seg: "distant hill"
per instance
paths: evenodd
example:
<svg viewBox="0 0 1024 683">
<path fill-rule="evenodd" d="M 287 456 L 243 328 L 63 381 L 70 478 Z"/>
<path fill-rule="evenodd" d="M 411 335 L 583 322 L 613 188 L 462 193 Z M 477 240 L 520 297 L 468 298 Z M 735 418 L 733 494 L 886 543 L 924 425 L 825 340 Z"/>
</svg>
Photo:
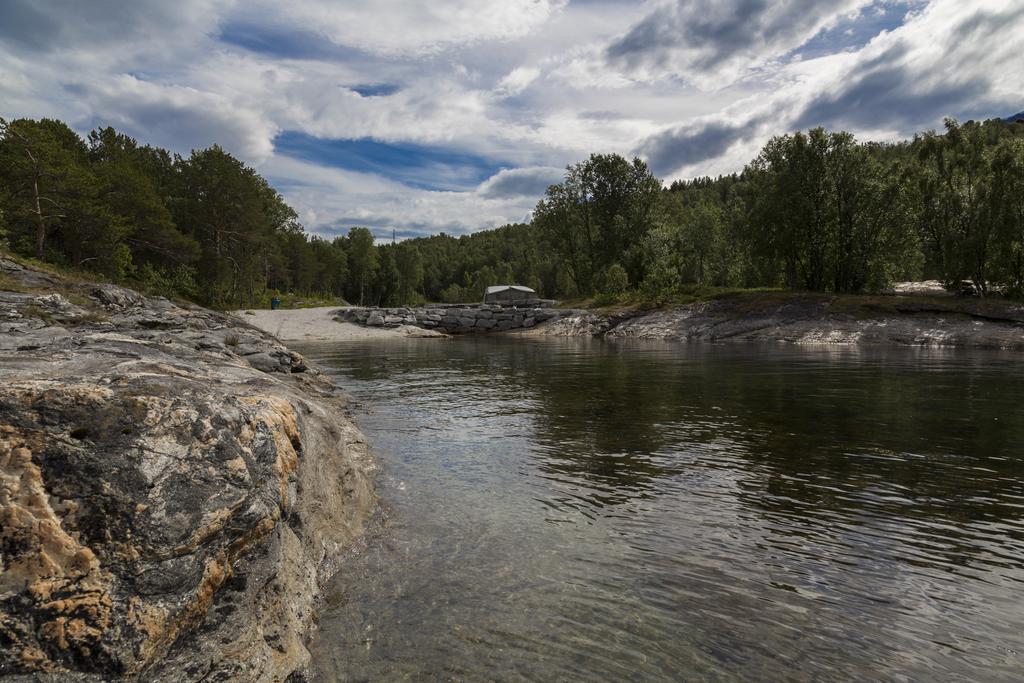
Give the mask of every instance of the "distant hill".
<svg viewBox="0 0 1024 683">
<path fill-rule="evenodd" d="M 1024 121 L 1024 111 L 1018 113 L 1011 116 L 1005 118 L 1004 121 L 1009 123 L 1019 121 Z"/>
</svg>

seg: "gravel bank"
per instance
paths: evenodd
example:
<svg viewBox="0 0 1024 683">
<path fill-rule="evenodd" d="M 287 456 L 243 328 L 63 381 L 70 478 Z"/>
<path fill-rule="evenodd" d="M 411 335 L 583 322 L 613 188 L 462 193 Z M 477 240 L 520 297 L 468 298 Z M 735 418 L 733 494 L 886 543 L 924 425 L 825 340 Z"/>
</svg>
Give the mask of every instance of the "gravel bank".
<svg viewBox="0 0 1024 683">
<path fill-rule="evenodd" d="M 443 334 L 413 326 L 404 326 L 393 328 L 377 328 L 365 327 L 351 323 L 338 321 L 334 318 L 342 309 L 338 307 L 317 307 L 313 308 L 279 310 L 245 310 L 232 312 L 237 317 L 285 342 L 308 341 L 354 341 L 372 339 L 411 337 L 443 337 Z"/>
</svg>

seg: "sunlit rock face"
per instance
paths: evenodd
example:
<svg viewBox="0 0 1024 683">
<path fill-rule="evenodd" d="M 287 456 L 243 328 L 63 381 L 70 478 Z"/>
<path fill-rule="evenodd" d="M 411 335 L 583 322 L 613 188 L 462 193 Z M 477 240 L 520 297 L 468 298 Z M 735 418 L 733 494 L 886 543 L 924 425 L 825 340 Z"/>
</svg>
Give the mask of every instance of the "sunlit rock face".
<svg viewBox="0 0 1024 683">
<path fill-rule="evenodd" d="M 373 464 L 360 434 L 347 417 L 344 397 L 313 367 L 268 336 L 228 316 L 141 295 L 122 288 L 68 282 L 0 259 L 5 288 L 0 296 L 0 675 L 51 673 L 96 680 L 125 675 L 157 680 L 281 680 L 309 663 L 304 643 L 321 581 L 329 575 L 343 547 L 359 534 L 374 500 L 370 479 Z"/>
</svg>

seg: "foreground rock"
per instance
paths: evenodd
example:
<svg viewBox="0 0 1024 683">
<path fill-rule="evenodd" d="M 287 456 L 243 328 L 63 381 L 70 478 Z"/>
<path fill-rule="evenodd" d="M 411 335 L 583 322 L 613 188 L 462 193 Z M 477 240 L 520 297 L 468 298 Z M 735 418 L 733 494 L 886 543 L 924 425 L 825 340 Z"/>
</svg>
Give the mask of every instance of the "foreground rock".
<svg viewBox="0 0 1024 683">
<path fill-rule="evenodd" d="M 346 416 L 344 399 L 319 372 L 268 335 L 231 317 L 110 286 L 70 283 L 0 257 L 0 676 L 33 681 L 51 672 L 56 680 L 108 680 L 119 677 L 174 681 L 208 680 L 281 681 L 310 663 L 305 645 L 320 583 L 328 577 L 345 546 L 359 535 L 372 504 L 371 461 L 361 436 Z"/>
<path fill-rule="evenodd" d="M 769 293 L 733 296 L 662 310 L 647 312 L 634 311 L 608 316 L 590 312 L 556 320 L 536 329 L 531 334 L 554 336 L 601 336 L 611 339 L 636 339 L 709 342 L 732 341 L 759 342 L 786 342 L 802 344 L 878 344 L 1016 349 L 1024 350 L 1024 305 L 998 301 L 951 299 L 929 301 L 910 297 L 837 297 L 825 295 Z"/>
</svg>

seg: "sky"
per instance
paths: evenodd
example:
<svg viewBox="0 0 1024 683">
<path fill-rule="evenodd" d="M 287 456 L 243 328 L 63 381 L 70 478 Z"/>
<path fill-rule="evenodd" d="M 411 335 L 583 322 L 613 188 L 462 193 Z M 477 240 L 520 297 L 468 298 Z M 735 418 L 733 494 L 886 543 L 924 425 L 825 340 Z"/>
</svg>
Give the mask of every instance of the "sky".
<svg viewBox="0 0 1024 683">
<path fill-rule="evenodd" d="M 948 115 L 962 120 L 1002 117 L 1024 110 L 1024 0 L 430 0 L 174 0 L 0 0 L 0 117 L 59 117 L 81 133 L 107 124 L 138 139 L 182 154 L 217 143 L 266 176 L 298 212 L 306 230 L 331 238 L 359 224 L 383 239 L 445 232 L 456 235 L 527 219 L 547 186 L 560 180 L 566 166 L 599 152 L 642 157 L 664 181 L 739 171 L 771 136 L 817 126 L 853 131 L 862 140 L 895 140 L 940 127 Z"/>
</svg>

